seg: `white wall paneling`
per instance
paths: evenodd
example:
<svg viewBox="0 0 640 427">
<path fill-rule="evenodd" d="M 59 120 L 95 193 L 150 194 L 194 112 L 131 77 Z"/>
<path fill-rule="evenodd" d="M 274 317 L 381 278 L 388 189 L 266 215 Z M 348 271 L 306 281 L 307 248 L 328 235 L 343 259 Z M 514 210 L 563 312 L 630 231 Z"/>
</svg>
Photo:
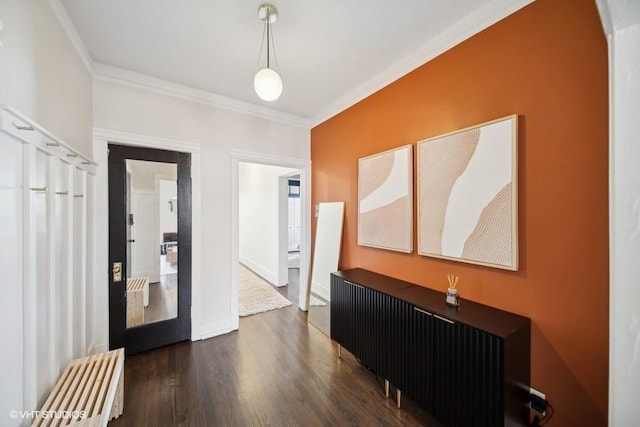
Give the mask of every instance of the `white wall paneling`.
<svg viewBox="0 0 640 427">
<path fill-rule="evenodd" d="M 8 418 L 9 410 L 28 411 L 37 409 L 43 402 L 66 364 L 72 359 L 86 354 L 86 322 L 87 224 L 87 176 L 95 171 L 95 164 L 20 113 L 4 106 L 0 111 L 0 210 L 2 246 L 1 266 L 5 280 L 0 317 L 3 338 L 11 351 L 2 351 L 0 364 L 4 384 L 1 402 L 2 425 L 20 425 L 25 420 Z"/>
<path fill-rule="evenodd" d="M 87 189 L 87 172 L 76 167 L 74 170 L 74 179 L 73 206 L 74 212 L 73 217 L 75 222 L 74 233 L 74 248 L 73 259 L 75 260 L 73 274 L 74 316 L 73 357 L 76 358 L 81 356 L 87 349 L 86 339 L 87 329 L 87 309 L 86 305 L 87 269 L 87 214 L 88 214 L 86 197 Z"/>
<path fill-rule="evenodd" d="M 0 134 L 0 220 L 2 224 L 0 234 L 3 243 L 0 247 L 0 267 L 3 273 L 2 287 L 3 293 L 0 303 L 0 331 L 3 341 L 3 350 L 0 354 L 0 375 L 2 381 L 12 385 L 12 387 L 3 387 L 0 397 L 0 410 L 4 417 L 9 411 L 21 407 L 24 385 L 23 380 L 33 383 L 34 379 L 33 373 L 28 374 L 28 379 L 24 377 L 24 364 L 33 363 L 33 357 L 24 357 L 23 346 L 28 344 L 21 330 L 26 326 L 23 320 L 23 306 L 21 302 L 24 295 L 32 291 L 13 285 L 23 283 L 24 278 L 22 269 L 23 257 L 22 249 L 23 205 L 22 146 L 4 134 Z M 29 307 L 29 313 L 33 313 L 33 307 Z"/>
</svg>

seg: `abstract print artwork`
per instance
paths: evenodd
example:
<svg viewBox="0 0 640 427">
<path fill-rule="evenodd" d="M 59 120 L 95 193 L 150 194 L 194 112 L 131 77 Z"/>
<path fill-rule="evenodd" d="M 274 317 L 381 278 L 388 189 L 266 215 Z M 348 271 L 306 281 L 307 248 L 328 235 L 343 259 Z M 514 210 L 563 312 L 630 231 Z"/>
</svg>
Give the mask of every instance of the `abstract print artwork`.
<svg viewBox="0 0 640 427">
<path fill-rule="evenodd" d="M 359 159 L 358 170 L 358 244 L 361 245 L 409 253 L 413 251 L 412 211 L 413 207 L 413 166 L 412 145 L 402 147 Z"/>
<path fill-rule="evenodd" d="M 483 124 L 419 142 L 418 149 L 418 254 L 447 259 L 518 271 L 517 206 L 517 116 L 513 115 Z"/>
</svg>

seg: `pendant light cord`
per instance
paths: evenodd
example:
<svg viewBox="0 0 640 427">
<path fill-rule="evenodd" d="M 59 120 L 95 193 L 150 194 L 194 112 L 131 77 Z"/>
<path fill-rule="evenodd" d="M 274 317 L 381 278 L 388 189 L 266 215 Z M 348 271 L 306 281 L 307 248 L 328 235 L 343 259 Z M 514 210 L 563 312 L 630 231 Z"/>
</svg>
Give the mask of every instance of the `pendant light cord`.
<svg viewBox="0 0 640 427">
<path fill-rule="evenodd" d="M 270 50 L 273 49 L 274 60 L 277 67 L 277 57 L 275 49 L 275 45 L 271 46 L 273 44 L 271 40 L 272 36 L 272 30 L 270 21 L 271 11 L 270 7 L 267 11 L 267 15 L 264 20 L 265 24 L 263 28 L 263 32 L 257 65 L 257 69 L 261 69 L 261 61 L 262 53 L 264 48 L 265 40 L 265 34 L 266 36 L 267 45 L 266 50 L 266 56 L 267 68 L 270 68 Z"/>
<path fill-rule="evenodd" d="M 267 43 L 267 56 L 266 54 L 267 62 L 267 68 L 269 68 L 270 62 L 270 29 L 271 25 L 270 18 L 271 11 L 269 7 L 267 7 L 266 22 Z"/>
</svg>

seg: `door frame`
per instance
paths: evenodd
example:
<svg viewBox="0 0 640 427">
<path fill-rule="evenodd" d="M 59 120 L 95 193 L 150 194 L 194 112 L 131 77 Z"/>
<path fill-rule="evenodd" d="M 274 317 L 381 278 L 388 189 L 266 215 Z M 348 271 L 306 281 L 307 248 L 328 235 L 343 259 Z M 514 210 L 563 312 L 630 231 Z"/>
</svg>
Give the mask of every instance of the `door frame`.
<svg viewBox="0 0 640 427">
<path fill-rule="evenodd" d="M 191 153 L 192 203 L 192 229 L 191 326 L 191 341 L 202 339 L 200 322 L 201 316 L 201 243 L 202 226 L 201 221 L 201 146 L 197 143 L 137 134 L 102 128 L 94 128 L 93 153 L 94 160 L 99 166 L 96 172 L 94 197 L 90 204 L 93 208 L 93 214 L 87 217 L 92 222 L 88 229 L 93 231 L 91 238 L 95 255 L 93 259 L 93 282 L 89 288 L 88 301 L 93 313 L 91 328 L 93 334 L 87 333 L 94 340 L 89 344 L 90 354 L 107 351 L 109 346 L 108 265 L 109 261 L 108 242 L 108 153 L 108 143 Z"/>
<path fill-rule="evenodd" d="M 231 286 L 230 299 L 231 313 L 234 323 L 231 329 L 238 329 L 239 324 L 238 307 L 238 275 L 239 253 L 239 163 L 243 162 L 297 169 L 300 171 L 301 211 L 300 279 L 298 307 L 304 311 L 308 311 L 308 299 L 311 245 L 311 161 L 294 158 L 237 150 L 231 150 L 232 188 L 231 192 L 232 228 L 231 263 Z"/>
<path fill-rule="evenodd" d="M 109 182 L 109 266 L 121 263 L 120 279 L 114 280 L 109 273 L 109 350 L 124 347 L 127 355 L 138 353 L 182 341 L 191 337 L 191 193 L 190 154 L 176 151 L 117 144 L 109 144 L 109 160 L 108 164 Z M 132 328 L 125 325 L 128 311 L 127 290 L 127 279 L 133 276 L 133 266 L 126 264 L 128 252 L 127 232 L 129 228 L 129 212 L 127 208 L 128 195 L 133 191 L 128 186 L 127 160 L 164 163 L 175 165 L 178 203 L 177 229 L 179 254 L 178 259 L 177 317 L 138 325 Z M 158 233 L 162 229 L 154 222 L 151 245 L 144 245 L 153 248 L 155 262 L 159 264 L 160 256 Z M 154 191 L 153 209 L 156 213 L 160 204 Z M 147 280 L 155 281 L 156 276 L 148 276 Z"/>
</svg>

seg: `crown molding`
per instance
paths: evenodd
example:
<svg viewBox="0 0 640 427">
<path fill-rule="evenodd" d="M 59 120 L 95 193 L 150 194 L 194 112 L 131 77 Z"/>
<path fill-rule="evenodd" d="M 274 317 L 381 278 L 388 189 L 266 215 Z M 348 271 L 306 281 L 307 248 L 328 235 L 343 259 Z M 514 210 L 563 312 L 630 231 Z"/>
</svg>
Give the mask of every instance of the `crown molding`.
<svg viewBox="0 0 640 427">
<path fill-rule="evenodd" d="M 428 42 L 411 54 L 390 66 L 385 70 L 357 87 L 347 94 L 323 109 L 311 118 L 311 127 L 315 127 L 397 80 L 462 42 L 533 2 L 535 0 L 517 0 L 505 2 L 504 0 L 494 0 L 488 4 Z"/>
<path fill-rule="evenodd" d="M 502 0 L 494 0 L 425 44 L 413 53 L 388 67 L 382 72 L 360 85 L 342 97 L 323 108 L 310 119 L 194 88 L 104 64 L 93 62 L 83 42 L 60 0 L 47 0 L 55 15 L 66 32 L 84 64 L 93 75 L 94 79 L 128 86 L 182 99 L 203 103 L 217 108 L 255 116 L 298 127 L 312 128 L 345 110 L 476 34 L 526 6 L 535 0 L 515 0 L 506 2 Z M 606 0 L 597 1 L 601 9 Z"/>
<path fill-rule="evenodd" d="M 46 0 L 63 29 L 66 33 L 79 56 L 81 60 L 89 72 L 93 74 L 92 66 L 93 62 L 89 53 L 85 45 L 70 18 L 66 10 L 59 0 Z"/>
<path fill-rule="evenodd" d="M 63 28 L 88 71 L 92 74 L 94 79 L 122 84 L 132 87 L 205 104 L 223 109 L 255 116 L 298 127 L 310 128 L 311 123 L 309 119 L 292 114 L 283 112 L 201 90 L 111 66 L 93 62 L 85 45 L 60 0 L 46 0 L 60 24 Z"/>
<path fill-rule="evenodd" d="M 153 92 L 164 95 L 201 103 L 226 110 L 247 114 L 298 127 L 310 128 L 310 122 L 307 118 L 283 112 L 227 97 L 210 92 L 197 89 L 146 75 L 99 63 L 93 63 L 94 79 L 123 85 Z"/>
</svg>

